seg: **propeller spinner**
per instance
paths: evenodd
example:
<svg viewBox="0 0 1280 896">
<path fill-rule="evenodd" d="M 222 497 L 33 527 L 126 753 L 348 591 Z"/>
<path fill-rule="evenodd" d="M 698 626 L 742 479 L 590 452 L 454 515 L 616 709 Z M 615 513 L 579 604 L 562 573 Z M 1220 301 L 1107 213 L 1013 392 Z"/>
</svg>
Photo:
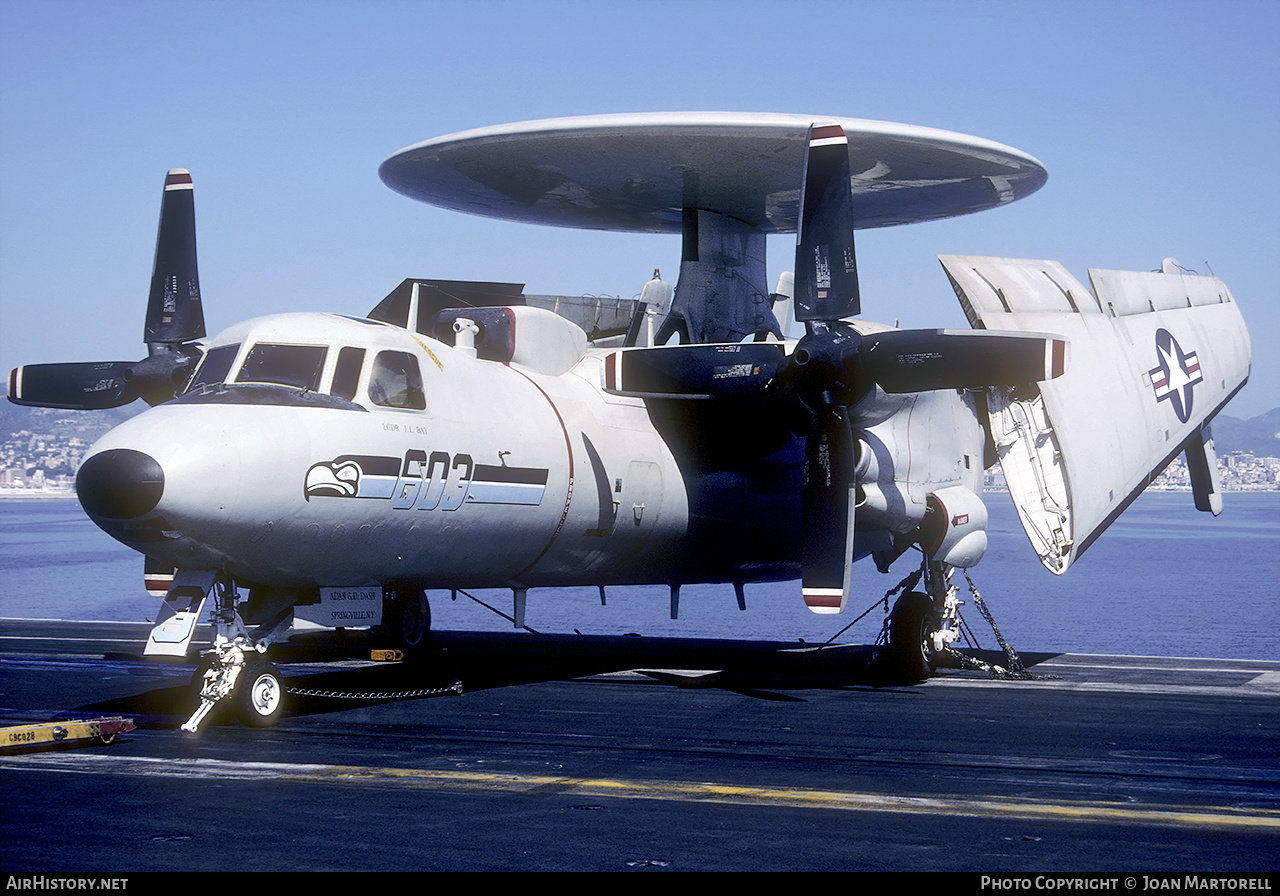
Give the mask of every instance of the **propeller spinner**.
<svg viewBox="0 0 1280 896">
<path fill-rule="evenodd" d="M 84 362 L 26 365 L 13 369 L 9 377 L 9 400 L 20 405 L 70 409 L 93 410 L 123 406 L 141 397 L 153 406 L 173 398 L 188 377 L 201 352 L 189 343 L 206 335 L 198 280 L 193 190 L 190 172 L 173 168 L 166 175 L 144 334 L 149 356 L 141 361 Z"/>
</svg>

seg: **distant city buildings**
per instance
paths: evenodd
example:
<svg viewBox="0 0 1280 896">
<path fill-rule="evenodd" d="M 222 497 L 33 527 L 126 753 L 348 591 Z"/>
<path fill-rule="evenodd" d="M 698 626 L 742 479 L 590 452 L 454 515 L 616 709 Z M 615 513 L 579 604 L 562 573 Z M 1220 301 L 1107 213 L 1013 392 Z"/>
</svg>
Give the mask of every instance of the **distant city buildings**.
<svg viewBox="0 0 1280 896">
<path fill-rule="evenodd" d="M 1227 492 L 1270 491 L 1280 490 L 1280 458 L 1270 457 L 1259 457 L 1243 452 L 1231 452 L 1217 459 L 1222 490 Z M 1177 491 L 1190 490 L 1190 481 L 1185 457 L 1178 455 L 1148 490 Z"/>
<path fill-rule="evenodd" d="M 1280 457 L 1258 457 L 1245 452 L 1231 452 L 1218 457 L 1218 468 L 1221 487 L 1224 492 L 1269 492 L 1280 491 Z M 1191 491 L 1190 479 L 1185 457 L 1179 454 L 1146 491 Z M 984 473 L 984 489 L 988 491 L 1006 491 L 1007 487 L 1000 466 L 996 465 Z"/>
<path fill-rule="evenodd" d="M 102 425 L 86 427 L 78 420 L 56 418 L 40 431 L 22 430 L 0 436 L 0 497 L 6 494 L 24 496 L 33 493 L 72 494 L 76 471 L 85 452 L 101 433 L 84 431 L 103 429 Z"/>
</svg>

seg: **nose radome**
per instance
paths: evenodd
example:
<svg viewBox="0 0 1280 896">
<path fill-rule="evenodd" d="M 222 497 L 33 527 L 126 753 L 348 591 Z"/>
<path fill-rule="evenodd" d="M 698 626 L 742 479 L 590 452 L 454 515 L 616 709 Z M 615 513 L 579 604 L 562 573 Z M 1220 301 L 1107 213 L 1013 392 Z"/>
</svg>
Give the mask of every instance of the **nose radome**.
<svg viewBox="0 0 1280 896">
<path fill-rule="evenodd" d="M 120 448 L 106 450 L 90 457 L 82 465 L 76 477 L 76 491 L 82 506 L 88 514 L 107 519 L 123 520 L 142 516 L 156 507 L 164 491 L 164 473 L 158 462 L 148 454 L 131 449 Z"/>
</svg>

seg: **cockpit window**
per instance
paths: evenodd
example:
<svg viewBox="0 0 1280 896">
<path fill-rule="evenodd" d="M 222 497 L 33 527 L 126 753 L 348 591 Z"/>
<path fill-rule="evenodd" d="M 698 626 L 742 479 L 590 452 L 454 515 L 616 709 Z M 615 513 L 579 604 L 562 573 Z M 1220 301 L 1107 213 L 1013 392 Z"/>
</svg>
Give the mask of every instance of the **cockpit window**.
<svg viewBox="0 0 1280 896">
<path fill-rule="evenodd" d="M 251 348 L 236 378 L 237 383 L 266 383 L 288 386 L 311 391 L 318 389 L 327 351 L 326 346 L 292 345 L 258 343 Z"/>
<path fill-rule="evenodd" d="M 331 393 L 335 396 L 350 400 L 354 400 L 358 390 L 359 380 L 365 354 L 365 349 L 350 347 L 343 347 L 339 352 L 334 372 Z"/>
<path fill-rule="evenodd" d="M 233 344 L 220 346 L 210 349 L 205 355 L 202 363 L 185 390 L 188 392 L 223 383 L 240 349 L 240 344 Z"/>
<path fill-rule="evenodd" d="M 426 406 L 423 385 L 417 360 L 412 354 L 398 351 L 383 351 L 376 356 L 369 383 L 369 397 L 375 404 L 386 407 L 423 410 Z"/>
</svg>

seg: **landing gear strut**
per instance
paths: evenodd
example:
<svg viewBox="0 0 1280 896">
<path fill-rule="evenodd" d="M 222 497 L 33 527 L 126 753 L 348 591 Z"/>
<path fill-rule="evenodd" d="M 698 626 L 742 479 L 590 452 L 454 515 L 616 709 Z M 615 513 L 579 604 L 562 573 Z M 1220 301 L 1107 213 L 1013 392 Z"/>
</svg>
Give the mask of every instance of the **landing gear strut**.
<svg viewBox="0 0 1280 896">
<path fill-rule="evenodd" d="M 216 581 L 217 604 L 211 618 L 213 629 L 213 651 L 202 660 L 192 685 L 199 685 L 200 705 L 180 729 L 194 733 L 217 704 L 232 697 L 237 714 L 247 726 L 265 727 L 275 723 L 283 711 L 284 688 L 282 677 L 274 665 L 261 658 L 271 643 L 288 631 L 292 623 L 292 608 L 287 609 L 270 622 L 249 632 L 237 609 L 238 595 L 233 583 L 224 577 Z"/>
</svg>

